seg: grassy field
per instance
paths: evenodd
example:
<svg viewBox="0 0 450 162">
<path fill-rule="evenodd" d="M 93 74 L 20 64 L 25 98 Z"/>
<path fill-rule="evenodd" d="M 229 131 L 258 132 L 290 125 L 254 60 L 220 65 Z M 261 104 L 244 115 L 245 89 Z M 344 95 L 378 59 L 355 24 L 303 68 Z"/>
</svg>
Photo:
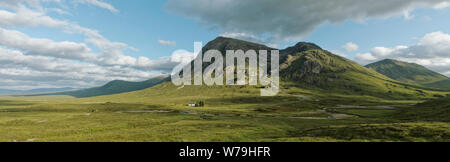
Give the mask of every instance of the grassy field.
<svg viewBox="0 0 450 162">
<path fill-rule="evenodd" d="M 293 141 L 297 142 L 306 141 L 450 141 L 450 102 L 448 98 L 425 102 L 423 101 L 433 99 L 433 95 L 446 96 L 446 92 L 428 92 L 429 96 L 412 100 L 393 100 L 361 95 L 349 95 L 296 88 L 283 89 L 282 93 L 274 97 L 260 97 L 258 88 L 245 86 L 241 87 L 198 87 L 194 86 L 180 87 L 175 87 L 168 83 L 165 83 L 145 90 L 115 95 L 86 98 L 74 98 L 65 96 L 23 97 L 0 97 L 0 141 L 15 142 L 68 141 L 162 141 L 166 142 L 181 141 L 219 141 L 233 142 L 256 141 Z M 193 101 L 205 101 L 205 107 L 188 107 L 187 104 Z"/>
</svg>

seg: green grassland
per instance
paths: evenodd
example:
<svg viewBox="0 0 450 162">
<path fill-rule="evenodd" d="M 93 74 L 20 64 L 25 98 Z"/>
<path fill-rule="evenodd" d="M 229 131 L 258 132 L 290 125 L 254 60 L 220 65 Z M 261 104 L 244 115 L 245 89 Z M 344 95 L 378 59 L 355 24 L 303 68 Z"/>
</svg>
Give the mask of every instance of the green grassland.
<svg viewBox="0 0 450 162">
<path fill-rule="evenodd" d="M 17 142 L 66 141 L 161 141 L 165 142 L 182 141 L 218 141 L 233 142 L 256 141 L 293 141 L 297 142 L 308 141 L 450 141 L 450 126 L 449 122 L 450 100 L 446 98 L 427 102 L 422 101 L 439 98 L 433 95 L 447 96 L 446 92 L 425 91 L 425 96 L 420 95 L 414 100 L 400 98 L 396 99 L 341 93 L 313 89 L 297 88 L 286 84 L 278 96 L 272 97 L 259 97 L 259 88 L 248 86 L 231 86 L 217 87 L 195 86 L 175 87 L 169 81 L 154 87 L 139 91 L 113 95 L 88 98 L 75 98 L 62 96 L 28 97 L 0 97 L 0 141 Z M 188 107 L 187 104 L 193 101 L 205 101 L 205 107 Z"/>
</svg>

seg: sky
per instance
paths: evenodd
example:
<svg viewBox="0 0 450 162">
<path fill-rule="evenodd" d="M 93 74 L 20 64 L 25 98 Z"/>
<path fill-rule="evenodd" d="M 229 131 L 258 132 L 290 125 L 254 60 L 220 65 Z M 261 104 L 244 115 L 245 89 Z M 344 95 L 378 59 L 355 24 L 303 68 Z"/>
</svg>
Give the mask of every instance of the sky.
<svg viewBox="0 0 450 162">
<path fill-rule="evenodd" d="M 388 58 L 421 64 L 444 75 L 450 76 L 450 0 L 395 0 L 389 1 L 367 0 L 338 0 L 328 1 L 306 0 L 231 0 L 46 0 L 0 0 L 0 89 L 10 89 L 23 90 L 39 88 L 59 88 L 63 87 L 86 88 L 101 85 L 113 80 L 142 81 L 158 75 L 170 73 L 173 67 L 193 57 L 194 42 L 201 42 L 205 44 L 219 36 L 231 37 L 255 42 L 281 49 L 294 45 L 300 41 L 313 42 L 325 49 L 364 65 Z"/>
</svg>

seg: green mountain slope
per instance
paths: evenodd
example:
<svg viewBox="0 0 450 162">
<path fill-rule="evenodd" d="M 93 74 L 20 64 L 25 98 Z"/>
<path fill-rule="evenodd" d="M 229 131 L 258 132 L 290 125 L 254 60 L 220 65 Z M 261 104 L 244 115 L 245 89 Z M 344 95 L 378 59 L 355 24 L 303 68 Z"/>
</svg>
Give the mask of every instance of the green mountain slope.
<svg viewBox="0 0 450 162">
<path fill-rule="evenodd" d="M 168 76 L 166 75 L 162 75 L 164 76 L 160 76 L 141 82 L 131 82 L 118 80 L 112 81 L 104 85 L 104 86 L 86 89 L 81 90 L 64 92 L 51 94 L 52 95 L 66 95 L 73 96 L 78 98 L 91 97 L 104 95 L 108 95 L 121 93 L 135 91 L 145 89 L 153 86 L 168 80 Z"/>
<path fill-rule="evenodd" d="M 449 78 L 443 75 L 436 72 L 430 70 L 423 66 L 417 64 L 404 62 L 399 61 L 390 59 L 386 59 L 381 61 L 367 65 L 366 67 L 370 68 L 393 79 L 410 84 L 419 85 L 434 88 L 446 89 L 450 89 L 450 82 Z"/>
<path fill-rule="evenodd" d="M 424 85 L 424 86 L 432 88 L 434 88 L 446 90 L 450 90 L 450 79 L 445 79 L 447 80 L 443 80 L 431 83 L 425 84 Z"/>
</svg>

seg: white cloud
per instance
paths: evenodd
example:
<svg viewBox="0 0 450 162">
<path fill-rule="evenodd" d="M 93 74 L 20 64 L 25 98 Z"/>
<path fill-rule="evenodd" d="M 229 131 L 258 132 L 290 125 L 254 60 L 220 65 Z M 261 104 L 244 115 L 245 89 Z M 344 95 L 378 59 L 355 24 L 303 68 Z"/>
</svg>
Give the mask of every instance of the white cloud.
<svg viewBox="0 0 450 162">
<path fill-rule="evenodd" d="M 405 0 L 385 1 L 361 0 L 283 0 L 283 3 L 273 0 L 224 0 L 220 1 L 208 0 L 169 0 L 166 8 L 171 11 L 193 19 L 210 28 L 217 28 L 225 32 L 238 33 L 245 33 L 259 36 L 270 35 L 266 40 L 285 41 L 297 41 L 316 29 L 319 26 L 326 23 L 340 23 L 349 20 L 360 22 L 370 18 L 386 18 L 394 16 L 404 16 L 405 12 L 410 12 L 417 8 L 431 8 L 436 7 L 440 8 L 448 6 L 449 0 Z"/>
<path fill-rule="evenodd" d="M 143 57 L 136 58 L 124 55 L 120 49 L 114 48 L 105 49 L 102 53 L 93 53 L 89 47 L 82 43 L 70 42 L 56 42 L 48 39 L 32 38 L 25 34 L 17 31 L 0 28 L 0 45 L 3 46 L 21 51 L 25 51 L 25 54 L 29 55 L 44 56 L 57 58 L 74 60 L 79 61 L 93 63 L 100 65 L 115 66 L 115 65 L 137 67 L 149 71 L 153 70 L 160 71 L 166 71 L 168 70 L 181 61 L 172 58 L 190 57 L 191 54 L 184 56 L 177 51 L 176 50 L 171 58 L 161 58 L 157 60 L 153 60 Z"/>
<path fill-rule="evenodd" d="M 55 57 L 60 58 L 71 59 L 83 61 L 91 61 L 95 60 L 95 55 L 91 54 L 89 48 L 85 44 L 72 42 L 57 42 L 47 39 L 43 39 L 31 38 L 23 33 L 17 31 L 0 28 L 0 45 L 19 50 L 24 51 L 28 54 L 33 55 L 38 55 Z"/>
<path fill-rule="evenodd" d="M 159 40 L 158 39 L 158 43 L 162 45 L 171 46 L 175 46 L 176 44 L 177 43 L 173 41 Z"/>
<path fill-rule="evenodd" d="M 355 58 L 358 62 L 365 64 L 367 64 L 369 62 L 373 62 L 378 59 L 370 53 L 364 53 L 362 54 L 357 54 Z"/>
<path fill-rule="evenodd" d="M 443 2 L 439 4 L 434 7 L 434 8 L 438 9 L 442 9 L 445 8 L 450 7 L 450 2 Z"/>
<path fill-rule="evenodd" d="M 416 16 L 412 15 L 411 15 L 410 11 L 404 11 L 403 16 L 406 20 L 411 20 Z"/>
<path fill-rule="evenodd" d="M 28 55 L 44 56 L 62 59 L 76 60 L 77 61 L 86 62 L 104 66 L 126 66 L 133 67 L 148 71 L 170 71 L 174 66 L 180 62 L 176 59 L 166 58 L 162 58 L 155 60 L 151 60 L 147 58 L 143 57 L 136 58 L 129 56 L 123 54 L 122 50 L 115 48 L 106 49 L 101 53 L 93 53 L 89 47 L 82 43 L 70 42 L 56 42 L 48 39 L 32 38 L 25 34 L 18 31 L 4 29 L 0 28 L 0 45 L 10 48 L 22 51 Z M 180 53 L 176 51 L 172 57 L 181 57 Z"/>
<path fill-rule="evenodd" d="M 75 33 L 82 34 L 86 36 L 86 42 L 96 46 L 102 49 L 113 48 L 125 48 L 133 50 L 138 50 L 133 47 L 131 47 L 124 43 L 118 42 L 113 42 L 107 39 L 98 32 L 98 31 L 80 26 L 74 23 L 55 19 L 48 16 L 43 12 L 30 9 L 24 6 L 20 6 L 15 9 L 16 12 L 13 12 L 5 10 L 0 10 L 0 26 L 9 27 L 17 27 L 21 26 L 30 27 L 44 26 L 46 27 L 57 28 L 69 33 Z"/>
<path fill-rule="evenodd" d="M 354 52 L 359 50 L 359 46 L 356 44 L 352 42 L 349 42 L 342 47 L 342 48 L 346 50 L 348 52 Z"/>
<path fill-rule="evenodd" d="M 343 57 L 347 57 L 347 54 L 340 52 L 342 51 L 336 50 L 331 50 L 330 52 L 339 56 Z"/>
<path fill-rule="evenodd" d="M 80 3 L 84 3 L 92 5 L 103 8 L 115 13 L 120 11 L 118 10 L 112 5 L 108 3 L 104 2 L 100 0 L 76 0 L 76 2 Z"/>
<path fill-rule="evenodd" d="M 177 50 L 175 51 L 174 51 L 170 59 L 173 62 L 177 62 L 186 64 L 191 62 L 197 55 L 196 53 L 187 51 L 185 50 Z"/>
<path fill-rule="evenodd" d="M 47 16 L 42 12 L 32 10 L 27 8 L 23 6 L 21 6 L 16 9 L 16 12 L 13 12 L 5 10 L 0 10 L 0 26 L 8 27 L 27 26 L 33 27 L 40 26 L 45 26 L 49 27 L 62 28 L 66 26 L 69 26 L 69 23 L 65 21 L 56 20 L 48 16 Z"/>
<path fill-rule="evenodd" d="M 434 32 L 427 34 L 420 39 L 416 44 L 409 46 L 398 46 L 393 48 L 381 47 L 376 47 L 371 50 L 371 52 L 363 54 L 358 54 L 355 58 L 356 61 L 362 64 L 366 64 L 381 60 L 386 58 L 395 59 L 403 61 L 416 63 L 427 67 L 433 70 L 449 76 L 450 72 L 450 35 L 442 32 Z"/>
<path fill-rule="evenodd" d="M 41 2 L 53 2 L 60 3 L 63 1 L 61 0 L 1 0 L 0 3 L 0 7 L 4 7 L 16 9 L 14 8 L 24 7 L 22 6 L 27 5 L 33 8 L 39 9 L 42 10 Z"/>
<path fill-rule="evenodd" d="M 48 12 L 53 12 L 57 13 L 61 15 L 67 15 L 72 16 L 72 14 L 70 12 L 63 10 L 59 8 L 49 8 L 45 10 Z"/>
</svg>

